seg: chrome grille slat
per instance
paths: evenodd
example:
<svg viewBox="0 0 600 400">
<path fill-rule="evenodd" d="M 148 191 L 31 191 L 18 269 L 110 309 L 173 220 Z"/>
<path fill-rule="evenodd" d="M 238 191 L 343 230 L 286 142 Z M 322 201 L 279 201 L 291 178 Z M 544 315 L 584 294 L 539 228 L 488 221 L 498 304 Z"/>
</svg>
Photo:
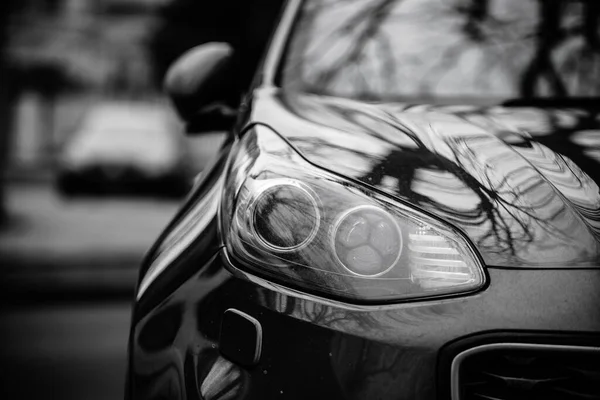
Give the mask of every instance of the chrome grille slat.
<svg viewBox="0 0 600 400">
<path fill-rule="evenodd" d="M 465 351 L 456 357 L 452 365 L 452 400 L 473 400 L 478 399 L 493 400 L 544 400 L 548 399 L 567 400 L 600 400 L 600 348 L 595 347 L 523 344 L 488 344 Z"/>
</svg>

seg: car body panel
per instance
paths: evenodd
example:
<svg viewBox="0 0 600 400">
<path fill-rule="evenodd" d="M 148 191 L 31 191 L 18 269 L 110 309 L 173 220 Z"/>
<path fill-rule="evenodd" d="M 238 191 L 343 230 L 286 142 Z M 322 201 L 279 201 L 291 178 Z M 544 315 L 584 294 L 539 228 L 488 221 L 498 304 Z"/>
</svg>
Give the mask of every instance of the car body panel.
<svg viewBox="0 0 600 400">
<path fill-rule="evenodd" d="M 183 398 L 213 399 L 256 398 L 312 398 L 319 392 L 319 397 L 349 399 L 372 398 L 386 399 L 409 398 L 432 399 L 449 398 L 449 388 L 438 385 L 438 360 L 446 346 L 458 339 L 493 333 L 529 333 L 536 338 L 555 331 L 554 343 L 571 337 L 577 344 L 590 338 L 596 346 L 600 337 L 600 315 L 597 311 L 600 300 L 600 271 L 596 269 L 527 269 L 487 268 L 490 284 L 484 291 L 464 297 L 382 306 L 356 306 L 292 292 L 275 284 L 247 274 L 231 264 L 217 235 L 218 224 L 217 213 L 202 201 L 207 198 L 220 199 L 207 195 L 226 166 L 227 156 L 235 156 L 227 146 L 198 183 L 180 214 L 169 226 L 148 256 L 145 267 L 167 252 L 173 251 L 170 238 L 186 227 L 189 216 L 203 210 L 210 210 L 210 224 L 200 233 L 196 233 L 191 245 L 183 249 L 138 299 L 133 316 L 130 343 L 130 372 L 128 388 L 130 399 Z M 255 318 L 261 324 L 263 335 L 261 358 L 254 367 L 242 367 L 218 353 L 222 314 L 232 307 Z"/>
<path fill-rule="evenodd" d="M 462 230 L 476 246 L 489 266 L 534 268 L 598 267 L 600 263 L 600 123 L 600 106 L 593 105 L 587 108 L 573 108 L 441 106 L 386 104 L 372 104 L 320 96 L 284 93 L 268 87 L 254 93 L 252 119 L 270 126 L 288 140 L 306 159 L 319 166 L 362 183 L 430 213 Z"/>
<path fill-rule="evenodd" d="M 150 286 L 156 286 L 151 290 L 159 290 L 164 293 L 164 289 L 160 287 L 160 282 L 154 284 L 155 280 L 170 282 L 169 278 L 163 278 L 162 273 L 173 263 L 180 263 L 185 253 L 191 250 L 205 252 L 210 257 L 222 247 L 222 243 L 218 233 L 218 210 L 221 200 L 221 193 L 225 168 L 231 150 L 232 140 L 226 140 L 217 154 L 207 167 L 197 178 L 194 186 L 177 214 L 165 229 L 146 255 L 141 267 L 135 296 L 139 299 Z M 172 286 L 169 282 L 168 287 Z"/>
<path fill-rule="evenodd" d="M 311 163 L 417 208 L 462 230 L 474 242 L 485 261 L 489 284 L 477 293 L 459 297 L 381 305 L 352 305 L 295 291 L 246 273 L 243 265 L 232 265 L 218 236 L 218 214 L 203 202 L 225 168 L 227 156 L 236 157 L 235 146 L 227 147 L 197 185 L 187 202 L 148 254 L 140 273 L 142 283 L 161 254 L 173 253 L 173 258 L 137 297 L 132 316 L 127 399 L 396 399 L 450 399 L 448 359 L 456 355 L 448 349 L 465 342 L 483 340 L 496 343 L 524 340 L 539 343 L 600 346 L 600 303 L 598 169 L 597 158 L 598 108 L 585 107 L 447 107 L 360 103 L 355 101 L 284 92 L 273 85 L 300 0 L 290 0 L 253 89 L 248 95 L 230 140 L 237 142 L 247 126 L 258 123 L 270 126 Z M 262 354 L 256 365 L 244 368 L 218 351 L 223 312 L 232 307 L 259 321 L 263 331 Z M 203 215 L 209 222 L 201 232 L 184 229 L 188 215 Z M 186 247 L 175 251 L 172 239 L 177 231 L 193 236 Z M 480 221 L 488 215 L 496 216 L 497 232 Z M 436 197 L 441 187 L 452 201 L 445 202 Z M 527 179 L 516 178 L 523 170 Z M 210 204 L 220 199 L 211 195 Z"/>
<path fill-rule="evenodd" d="M 597 334 L 600 329 L 600 316 L 598 312 L 600 271 L 489 269 L 491 284 L 487 291 L 475 295 L 456 299 L 400 305 L 386 309 L 371 307 L 359 309 L 340 304 L 332 305 L 263 287 L 228 271 L 221 256 L 215 253 L 208 259 L 205 253 L 192 249 L 185 257 L 187 264 L 196 266 L 197 270 L 160 303 L 137 314 L 131 349 L 134 353 L 132 383 L 135 398 L 159 398 L 182 399 L 194 392 L 207 398 L 312 398 L 318 392 L 320 397 L 352 399 L 367 398 L 393 399 L 402 398 L 434 399 L 438 395 L 435 380 L 437 354 L 448 342 L 475 334 L 506 331 L 537 332 L 542 325 L 546 331 L 559 331 L 563 334 Z M 221 315 L 227 308 L 235 308 L 257 319 L 263 330 L 262 357 L 255 367 L 243 368 L 220 356 L 218 350 Z M 173 266 L 180 272 L 182 266 Z"/>
</svg>

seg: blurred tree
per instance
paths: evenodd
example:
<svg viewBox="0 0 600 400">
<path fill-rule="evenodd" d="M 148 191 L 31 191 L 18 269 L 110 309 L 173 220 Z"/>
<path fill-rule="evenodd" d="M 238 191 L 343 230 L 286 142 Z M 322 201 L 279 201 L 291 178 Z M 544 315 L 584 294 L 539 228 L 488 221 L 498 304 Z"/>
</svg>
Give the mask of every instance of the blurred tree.
<svg viewBox="0 0 600 400">
<path fill-rule="evenodd" d="M 161 24 L 150 42 L 150 50 L 154 59 L 156 83 L 160 86 L 165 73 L 172 62 L 187 50 L 197 45 L 213 41 L 223 41 L 231 44 L 236 51 L 235 76 L 231 76 L 230 87 L 223 99 L 234 105 L 238 102 L 242 91 L 248 87 L 276 22 L 283 0 L 174 0 L 160 10 Z"/>
</svg>

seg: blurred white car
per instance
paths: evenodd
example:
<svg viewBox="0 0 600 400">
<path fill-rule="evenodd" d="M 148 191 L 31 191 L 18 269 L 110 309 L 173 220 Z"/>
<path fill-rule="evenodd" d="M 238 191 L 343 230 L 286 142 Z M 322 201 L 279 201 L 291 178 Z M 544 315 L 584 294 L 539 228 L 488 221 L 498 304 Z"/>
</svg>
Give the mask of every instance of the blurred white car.
<svg viewBox="0 0 600 400">
<path fill-rule="evenodd" d="M 189 166 L 189 159 L 180 126 L 172 113 L 160 104 L 148 103 L 111 102 L 97 105 L 90 110 L 83 120 L 80 126 L 65 146 L 59 162 L 58 187 L 61 192 L 67 195 L 120 193 L 131 194 L 182 195 L 191 187 L 191 172 Z"/>
</svg>

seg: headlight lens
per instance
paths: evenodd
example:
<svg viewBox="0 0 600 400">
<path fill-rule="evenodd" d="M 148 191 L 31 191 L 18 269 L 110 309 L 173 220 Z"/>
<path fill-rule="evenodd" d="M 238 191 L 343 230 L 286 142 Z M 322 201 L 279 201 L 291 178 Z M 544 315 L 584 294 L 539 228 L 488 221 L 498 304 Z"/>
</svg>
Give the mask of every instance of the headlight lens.
<svg viewBox="0 0 600 400">
<path fill-rule="evenodd" d="M 384 303 L 416 298 L 433 297 L 475 291 L 484 285 L 485 279 L 482 266 L 474 250 L 460 232 L 419 211 L 313 166 L 296 153 L 285 141 L 268 128 L 258 125 L 244 135 L 232 155 L 227 176 L 221 212 L 221 230 L 228 254 L 237 267 L 284 286 L 325 297 L 356 303 Z"/>
<path fill-rule="evenodd" d="M 394 267 L 401 255 L 402 249 L 402 236 L 399 226 L 391 215 L 379 207 L 365 205 L 351 209 L 338 218 L 332 236 L 334 240 L 333 247 L 339 263 L 351 274 L 364 277 L 376 277 L 384 274 Z"/>
<path fill-rule="evenodd" d="M 264 246 L 276 252 L 283 252 L 297 250 L 309 243 L 317 233 L 320 220 L 320 214 L 314 194 L 298 182 L 287 180 L 273 180 L 257 190 L 258 194 L 254 203 L 250 205 L 252 220 L 249 227 L 255 231 L 257 238 L 261 240 Z"/>
</svg>

